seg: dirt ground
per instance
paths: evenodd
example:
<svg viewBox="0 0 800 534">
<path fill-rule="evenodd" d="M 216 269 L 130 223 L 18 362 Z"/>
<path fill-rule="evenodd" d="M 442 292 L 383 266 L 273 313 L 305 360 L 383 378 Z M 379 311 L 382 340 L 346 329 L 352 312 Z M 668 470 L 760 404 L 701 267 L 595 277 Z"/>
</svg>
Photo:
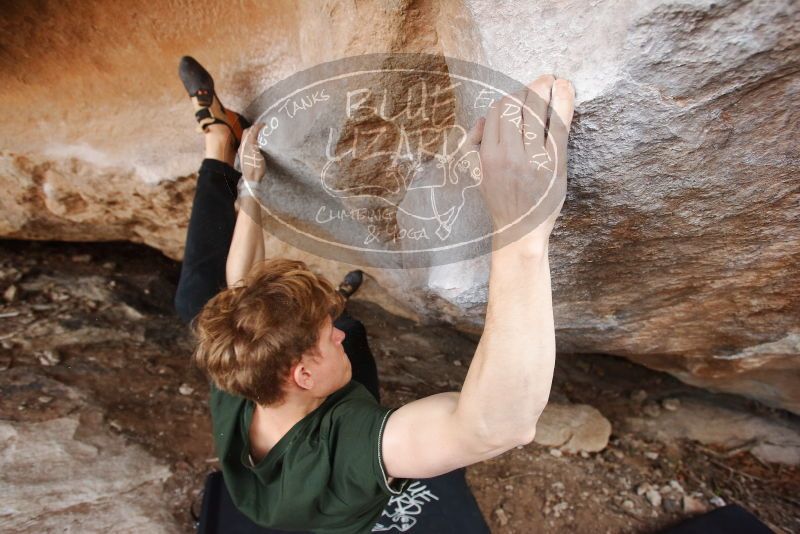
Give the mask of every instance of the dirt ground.
<svg viewBox="0 0 800 534">
<path fill-rule="evenodd" d="M 36 379 L 20 386 L 22 374 L 60 383 L 84 392 L 105 414 L 105 424 L 130 442 L 138 444 L 169 466 L 172 474 L 165 482 L 171 511 L 186 533 L 194 530 L 189 508 L 198 506 L 204 477 L 217 467 L 211 439 L 205 378 L 190 365 L 191 337 L 172 311 L 172 300 L 180 266 L 149 248 L 122 243 L 86 244 L 0 242 L 0 419 L 11 421 L 42 421 L 70 411 L 69 400 L 44 394 Z M 664 399 L 706 399 L 743 414 L 753 414 L 799 428 L 798 417 L 739 398 L 700 391 L 667 376 L 610 356 L 559 354 L 552 399 L 595 406 L 612 424 L 613 432 L 608 447 L 600 453 L 570 455 L 533 444 L 468 469 L 467 478 L 481 509 L 494 533 L 564 532 L 652 532 L 722 503 L 740 503 L 777 532 L 800 532 L 800 468 L 759 460 L 746 447 L 732 450 L 636 431 L 629 423 L 630 414 L 655 418 Z M 384 404 L 396 406 L 422 396 L 459 388 L 477 342 L 444 326 L 420 326 L 355 298 L 350 310 L 365 323 L 379 368 Z"/>
</svg>

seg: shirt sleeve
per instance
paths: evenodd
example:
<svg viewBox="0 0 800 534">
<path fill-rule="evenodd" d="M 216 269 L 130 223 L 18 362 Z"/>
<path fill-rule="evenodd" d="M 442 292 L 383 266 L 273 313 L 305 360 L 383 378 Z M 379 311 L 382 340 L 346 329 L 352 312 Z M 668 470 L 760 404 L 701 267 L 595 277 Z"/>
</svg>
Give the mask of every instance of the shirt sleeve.
<svg viewBox="0 0 800 534">
<path fill-rule="evenodd" d="M 383 489 L 392 495 L 397 495 L 401 494 L 409 483 L 409 479 L 403 479 L 395 478 L 390 481 L 388 477 L 382 455 L 382 441 L 386 423 L 390 415 L 393 410 L 387 410 L 383 416 L 376 445 L 377 449 L 376 473 L 379 474 L 379 480 Z"/>
<path fill-rule="evenodd" d="M 400 495 L 410 481 L 406 479 L 394 479 L 390 485 L 382 456 L 382 441 L 386 423 L 392 410 L 378 405 L 370 396 L 351 399 L 337 407 L 337 412 L 329 436 L 329 444 L 333 467 L 332 484 L 337 495 L 344 501 L 353 503 L 362 502 L 370 498 Z"/>
</svg>

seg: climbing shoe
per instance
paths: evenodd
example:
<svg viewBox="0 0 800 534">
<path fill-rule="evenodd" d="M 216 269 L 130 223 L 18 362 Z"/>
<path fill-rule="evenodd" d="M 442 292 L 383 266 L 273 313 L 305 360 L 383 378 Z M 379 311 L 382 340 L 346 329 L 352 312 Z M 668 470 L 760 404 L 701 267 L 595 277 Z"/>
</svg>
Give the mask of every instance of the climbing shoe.
<svg viewBox="0 0 800 534">
<path fill-rule="evenodd" d="M 348 300 L 360 287 L 363 281 L 363 272 L 360 270 L 354 270 L 347 273 L 338 288 L 339 293 L 343 295 Z"/>
<path fill-rule="evenodd" d="M 229 128 L 235 140 L 237 147 L 241 140 L 243 131 L 251 125 L 244 117 L 223 107 L 215 92 L 213 78 L 195 59 L 189 56 L 185 56 L 180 59 L 179 70 L 179 75 L 193 103 L 199 131 L 204 132 L 209 125 L 216 124 L 224 124 Z"/>
</svg>

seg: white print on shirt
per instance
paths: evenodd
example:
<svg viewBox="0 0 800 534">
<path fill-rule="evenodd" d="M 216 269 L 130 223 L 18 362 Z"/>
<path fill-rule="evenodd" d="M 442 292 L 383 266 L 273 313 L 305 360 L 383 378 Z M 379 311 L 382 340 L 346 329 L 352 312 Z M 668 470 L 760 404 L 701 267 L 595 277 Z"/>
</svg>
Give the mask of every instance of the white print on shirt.
<svg viewBox="0 0 800 534">
<path fill-rule="evenodd" d="M 417 481 L 415 481 L 407 487 L 405 491 L 399 495 L 392 497 L 383 512 L 381 518 L 388 517 L 390 522 L 385 525 L 380 521 L 373 527 L 372 532 L 383 532 L 396 529 L 400 532 L 405 532 L 411 529 L 417 522 L 416 516 L 420 516 L 424 505 L 432 500 L 440 500 L 426 486 Z"/>
</svg>

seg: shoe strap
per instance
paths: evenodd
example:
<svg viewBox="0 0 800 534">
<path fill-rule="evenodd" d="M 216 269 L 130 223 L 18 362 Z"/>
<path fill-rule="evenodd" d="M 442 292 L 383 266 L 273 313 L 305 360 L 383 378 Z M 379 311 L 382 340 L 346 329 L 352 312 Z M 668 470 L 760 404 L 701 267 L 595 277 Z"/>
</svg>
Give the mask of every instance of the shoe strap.
<svg viewBox="0 0 800 534">
<path fill-rule="evenodd" d="M 207 106 L 199 109 L 194 113 L 199 126 L 200 131 L 205 131 L 205 128 L 213 124 L 223 124 L 229 128 L 235 139 L 237 144 L 242 141 L 243 127 L 240 117 L 233 112 L 226 110 L 224 117 L 216 117 Z"/>
<path fill-rule="evenodd" d="M 211 106 L 214 98 L 214 93 L 209 91 L 205 89 L 199 89 L 191 96 L 196 106 L 207 107 Z"/>
</svg>

